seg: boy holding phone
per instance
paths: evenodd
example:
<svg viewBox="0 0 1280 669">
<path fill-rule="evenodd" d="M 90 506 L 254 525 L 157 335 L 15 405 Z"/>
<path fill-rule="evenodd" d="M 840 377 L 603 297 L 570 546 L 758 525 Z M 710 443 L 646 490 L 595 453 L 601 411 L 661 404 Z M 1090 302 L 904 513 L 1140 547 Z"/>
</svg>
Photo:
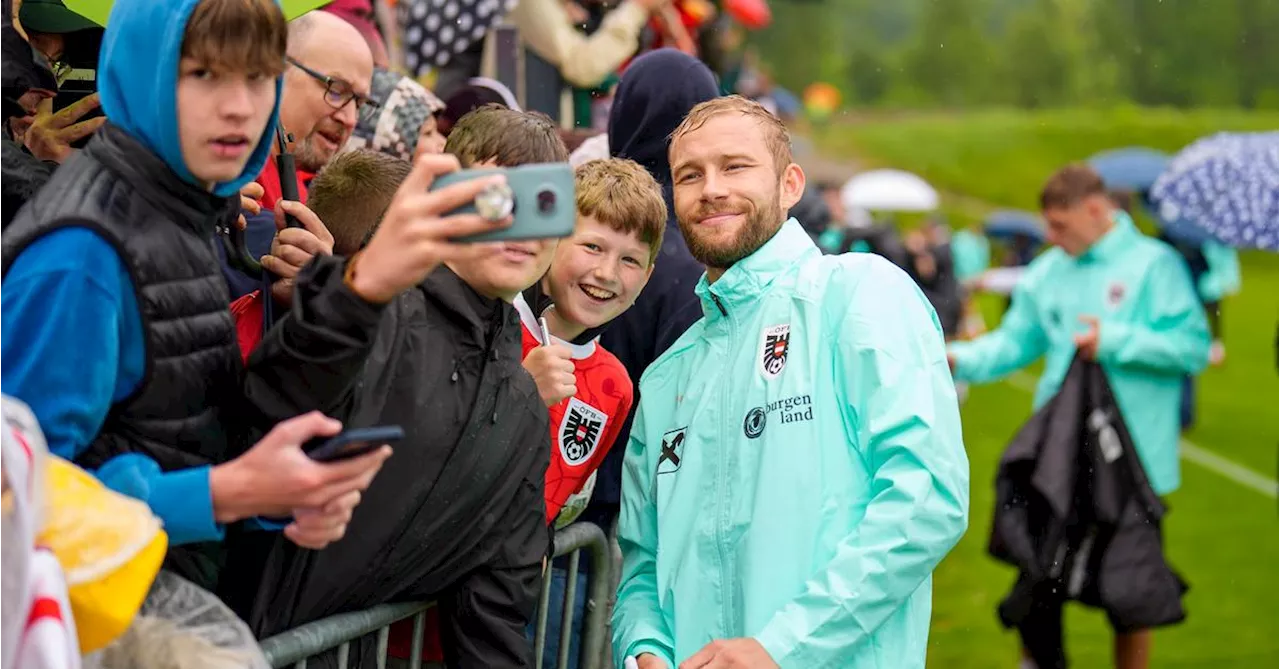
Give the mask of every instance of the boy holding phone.
<svg viewBox="0 0 1280 669">
<path fill-rule="evenodd" d="M 335 318 L 311 318 L 306 338 L 328 342 L 324 355 L 299 355 L 296 344 L 280 328 L 299 316 L 298 301 L 316 301 L 299 289 L 293 311 L 272 329 L 251 356 L 255 364 L 274 363 L 327 388 L 344 382 L 349 392 L 334 398 L 311 396 L 300 382 L 276 392 L 299 406 L 321 406 L 357 426 L 400 425 L 406 433 L 396 450 L 397 466 L 383 471 L 378 485 L 368 490 L 346 539 L 320 552 L 299 552 L 277 541 L 267 556 L 250 556 L 269 567 L 264 579 L 238 584 L 236 607 L 260 637 L 341 612 L 360 609 L 389 601 L 433 599 L 438 603 L 442 646 L 450 667 L 532 667 L 533 659 L 525 628 L 536 607 L 544 557 L 549 551 L 543 492 L 548 461 L 547 412 L 534 382 L 521 366 L 519 317 L 510 302 L 547 272 L 556 240 L 514 241 L 468 245 L 403 294 L 378 288 L 397 275 L 373 260 L 388 250 L 388 214 L 368 243 L 346 263 L 347 275 L 324 274 L 335 260 L 317 257 L 298 275 L 299 287 L 322 278 L 329 286 L 351 282 L 358 299 L 329 300 Z M 568 155 L 553 123 L 541 115 L 491 107 L 461 118 L 445 149 L 464 167 L 511 167 L 526 163 L 567 162 Z M 359 660 L 371 660 L 375 644 L 359 642 L 351 649 Z M 425 187 L 417 197 L 435 197 Z"/>
</svg>

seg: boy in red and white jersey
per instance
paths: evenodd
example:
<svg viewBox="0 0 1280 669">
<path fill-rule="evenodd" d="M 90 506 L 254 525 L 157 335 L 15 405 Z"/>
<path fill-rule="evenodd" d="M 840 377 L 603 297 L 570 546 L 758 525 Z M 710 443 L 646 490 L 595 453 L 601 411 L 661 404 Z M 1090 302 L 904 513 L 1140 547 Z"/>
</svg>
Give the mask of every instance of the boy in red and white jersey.
<svg viewBox="0 0 1280 669">
<path fill-rule="evenodd" d="M 608 159 L 588 162 L 575 169 L 577 224 L 574 235 L 559 242 L 551 267 L 541 281 L 514 301 L 523 325 L 524 366 L 536 380 L 540 394 L 551 411 L 551 460 L 546 479 L 547 521 L 553 522 L 570 497 L 580 491 L 614 444 L 633 399 L 633 383 L 619 359 L 601 347 L 597 337 L 608 323 L 627 310 L 634 302 L 651 275 L 665 229 L 667 214 L 660 187 L 644 168 L 629 159 Z M 573 519 L 565 517 L 557 524 L 563 526 Z M 570 510 L 574 517 L 581 508 Z"/>
</svg>

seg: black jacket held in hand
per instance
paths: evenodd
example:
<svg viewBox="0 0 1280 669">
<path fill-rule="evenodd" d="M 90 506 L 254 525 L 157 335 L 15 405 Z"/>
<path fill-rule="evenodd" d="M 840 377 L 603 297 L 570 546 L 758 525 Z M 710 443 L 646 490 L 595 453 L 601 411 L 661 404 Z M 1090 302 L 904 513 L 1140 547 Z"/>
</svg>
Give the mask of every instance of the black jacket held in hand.
<svg viewBox="0 0 1280 669">
<path fill-rule="evenodd" d="M 351 427 L 398 424 L 407 432 L 357 507 L 344 539 L 319 552 L 303 550 L 284 540 L 275 539 L 265 557 L 265 576 L 228 595 L 257 634 L 265 636 L 321 618 L 390 601 L 437 600 L 441 614 L 441 637 L 450 668 L 530 667 L 534 659 L 524 631 L 537 606 L 542 559 L 548 552 L 543 489 L 549 458 L 548 413 L 521 362 L 521 326 L 512 305 L 482 297 L 447 268 L 441 268 L 383 309 L 361 302 L 342 285 L 341 260 L 318 259 L 303 272 L 319 290 L 296 294 L 294 308 L 255 350 L 250 365 L 281 370 L 282 387 L 255 387 L 256 400 L 273 402 L 295 413 L 316 407 L 340 418 Z M 324 356 L 299 356 L 300 342 L 310 347 L 326 337 L 332 342 Z M 238 541 L 227 572 L 250 570 Z M 294 342 L 280 337 L 291 318 L 307 322 L 287 328 Z M 373 652 L 372 642 L 356 649 L 363 656 Z"/>
<path fill-rule="evenodd" d="M 1041 669 L 1066 666 L 1061 649 L 1061 606 L 1068 599 L 1103 609 L 1119 633 L 1178 623 L 1185 617 L 1180 599 L 1186 587 L 1164 559 L 1161 530 L 1163 504 L 1151 489 L 1105 375 L 1099 364 L 1076 358 L 1057 394 L 1023 426 L 1003 455 L 996 481 L 997 497 L 989 549 L 994 557 L 1020 568 L 1019 578 L 998 612 L 1007 627 L 1018 627 L 1026 646 Z"/>
</svg>

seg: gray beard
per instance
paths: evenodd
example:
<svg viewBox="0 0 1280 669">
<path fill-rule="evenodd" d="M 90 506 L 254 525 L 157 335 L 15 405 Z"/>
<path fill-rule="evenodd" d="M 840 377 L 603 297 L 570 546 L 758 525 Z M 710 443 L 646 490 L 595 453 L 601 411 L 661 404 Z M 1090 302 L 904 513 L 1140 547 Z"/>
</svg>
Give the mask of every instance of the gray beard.
<svg viewBox="0 0 1280 669">
<path fill-rule="evenodd" d="M 312 173 L 316 173 L 328 163 L 332 156 L 325 156 L 317 149 L 313 145 L 310 138 L 305 138 L 298 146 L 295 153 L 295 163 L 298 168 L 304 171 Z"/>
</svg>

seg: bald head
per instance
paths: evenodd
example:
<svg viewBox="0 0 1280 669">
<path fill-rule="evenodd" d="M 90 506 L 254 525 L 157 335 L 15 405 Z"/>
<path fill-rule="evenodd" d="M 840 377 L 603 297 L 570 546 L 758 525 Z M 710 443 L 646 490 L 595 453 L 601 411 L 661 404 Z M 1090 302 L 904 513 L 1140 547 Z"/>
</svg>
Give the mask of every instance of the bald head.
<svg viewBox="0 0 1280 669">
<path fill-rule="evenodd" d="M 280 115 L 281 121 L 296 140 L 292 148 L 299 168 L 313 172 L 323 167 L 349 138 L 358 118 L 358 100 L 368 97 L 373 71 L 373 57 L 366 41 L 357 29 L 340 17 L 321 11 L 312 11 L 290 22 L 288 52 L 295 64 L 286 69 Z M 333 105 L 341 100 L 344 90 L 354 91 L 356 99 L 338 108 Z M 328 86 L 323 79 L 327 77 L 334 82 Z"/>
<path fill-rule="evenodd" d="M 334 45 L 342 44 L 342 48 L 353 49 L 355 45 L 363 45 L 368 53 L 367 43 L 357 29 L 345 20 L 332 13 L 317 10 L 303 14 L 289 23 L 289 54 L 297 59 L 303 57 L 306 51 L 314 49 L 317 44 Z"/>
</svg>

